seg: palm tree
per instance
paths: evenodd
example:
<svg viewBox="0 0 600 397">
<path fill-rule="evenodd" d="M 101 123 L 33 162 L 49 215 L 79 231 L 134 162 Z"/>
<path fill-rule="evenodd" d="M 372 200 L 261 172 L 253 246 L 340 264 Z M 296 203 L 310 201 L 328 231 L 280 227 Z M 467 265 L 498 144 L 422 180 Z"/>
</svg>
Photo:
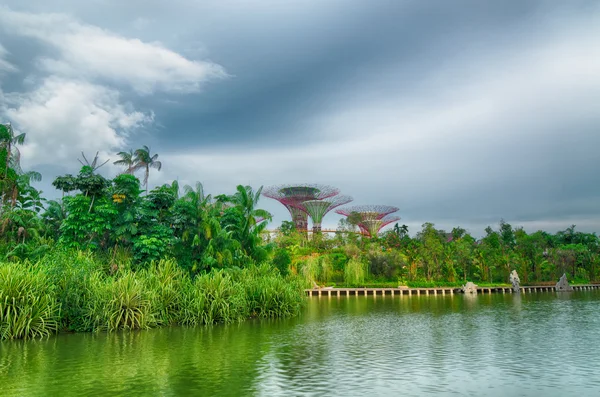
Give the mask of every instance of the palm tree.
<svg viewBox="0 0 600 397">
<path fill-rule="evenodd" d="M 196 227 L 194 238 L 197 240 L 203 237 L 209 240 L 220 232 L 220 226 L 217 218 L 214 213 L 218 210 L 212 203 L 212 195 L 205 195 L 202 183 L 197 182 L 195 187 L 187 185 L 184 186 L 184 192 L 183 201 L 189 203 L 193 208 Z"/>
<path fill-rule="evenodd" d="M 82 156 L 84 160 L 78 159 L 78 160 L 84 167 L 88 166 L 91 170 L 91 173 L 93 173 L 106 164 L 111 159 L 108 159 L 104 162 L 102 164 L 98 165 L 99 157 L 99 152 L 96 152 L 95 157 L 94 156 L 92 163 L 88 160 L 83 152 L 81 152 Z"/>
<path fill-rule="evenodd" d="M 18 170 L 20 159 L 20 153 L 16 145 L 21 145 L 24 143 L 26 135 L 25 132 L 15 136 L 14 131 L 11 124 L 9 123 L 5 125 L 0 124 L 0 148 L 5 149 L 7 152 L 6 156 L 5 173 L 5 178 L 7 177 L 9 169 L 11 165 Z"/>
<path fill-rule="evenodd" d="M 127 166 L 127 170 L 123 173 L 133 175 L 136 167 L 135 155 L 132 149 L 130 149 L 129 152 L 122 151 L 116 154 L 122 158 L 114 162 L 113 164 L 121 166 Z"/>
<path fill-rule="evenodd" d="M 263 188 L 262 185 L 255 193 L 251 186 L 246 186 L 238 185 L 236 189 L 236 193 L 230 197 L 230 201 L 242 211 L 245 220 L 244 231 L 246 233 L 250 231 L 254 226 L 263 221 L 272 219 L 272 215 L 266 210 L 256 208 Z"/>
<path fill-rule="evenodd" d="M 154 168 L 160 171 L 162 166 L 161 162 L 157 160 L 158 158 L 158 154 L 150 155 L 150 149 L 148 146 L 144 145 L 141 149 L 137 149 L 134 153 L 135 154 L 134 161 L 135 162 L 134 171 L 140 169 L 144 169 L 145 171 L 143 183 L 146 188 L 146 195 L 148 192 L 148 185 L 149 169 Z"/>
</svg>

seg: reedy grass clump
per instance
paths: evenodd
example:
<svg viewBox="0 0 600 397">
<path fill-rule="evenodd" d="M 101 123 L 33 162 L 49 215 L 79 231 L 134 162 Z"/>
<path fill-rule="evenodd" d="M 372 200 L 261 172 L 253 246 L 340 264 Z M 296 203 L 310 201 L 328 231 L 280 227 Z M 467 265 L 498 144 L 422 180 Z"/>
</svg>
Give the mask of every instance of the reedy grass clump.
<svg viewBox="0 0 600 397">
<path fill-rule="evenodd" d="M 155 311 L 155 319 L 158 325 L 170 325 L 176 323 L 179 319 L 183 304 L 182 293 L 185 283 L 190 279 L 173 259 L 153 262 L 149 269 L 138 273 L 144 280 L 145 287 L 149 292 L 151 305 Z"/>
<path fill-rule="evenodd" d="M 269 266 L 264 265 L 249 269 L 245 269 L 241 276 L 241 283 L 245 288 L 246 300 L 248 307 L 249 315 L 264 318 L 285 317 L 298 315 L 302 306 L 305 301 L 303 298 L 303 288 L 301 280 L 295 277 L 284 278 L 273 272 Z"/>
<path fill-rule="evenodd" d="M 94 298 L 95 300 L 92 313 L 96 313 L 96 322 L 95 330 L 105 330 L 109 331 L 124 330 L 146 329 L 156 325 L 155 315 L 157 310 L 152 305 L 149 291 L 146 289 L 142 278 L 137 276 L 131 272 L 127 272 L 118 277 L 106 279 L 97 286 L 94 292 Z"/>
<path fill-rule="evenodd" d="M 0 298 L 0 330 L 2 338 L 24 338 L 48 335 L 60 329 L 76 331 L 108 331 L 146 329 L 151 327 L 177 324 L 186 325 L 205 325 L 236 322 L 251 317 L 280 317 L 297 315 L 304 302 L 301 279 L 295 276 L 282 277 L 277 270 L 265 265 L 235 270 L 218 270 L 193 278 L 179 267 L 174 260 L 162 260 L 151 264 L 148 269 L 135 272 L 128 266 L 119 266 L 115 272 L 89 254 L 65 252 L 43 259 L 35 265 L 17 264 L 0 264 Z M 65 310 L 57 310 L 62 306 Z"/>
<path fill-rule="evenodd" d="M 59 329 L 60 307 L 55 295 L 53 286 L 49 284 L 47 276 L 36 269 L 16 264 L 5 263 L 0 265 L 0 340 L 7 339 L 24 339 L 48 336 Z"/>
<path fill-rule="evenodd" d="M 194 284 L 196 288 L 202 291 L 205 295 L 203 317 L 203 324 L 225 323 L 229 323 L 242 320 L 248 316 L 247 304 L 243 286 L 239 283 L 234 281 L 231 276 L 222 270 L 218 270 L 204 275 L 197 278 Z"/>
</svg>

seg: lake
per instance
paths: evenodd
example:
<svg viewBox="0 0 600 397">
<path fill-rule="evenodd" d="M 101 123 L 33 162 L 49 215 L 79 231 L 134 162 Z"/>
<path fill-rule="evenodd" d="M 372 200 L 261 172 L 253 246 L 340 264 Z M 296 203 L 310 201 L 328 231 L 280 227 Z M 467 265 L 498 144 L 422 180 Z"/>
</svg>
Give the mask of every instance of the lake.
<svg viewBox="0 0 600 397">
<path fill-rule="evenodd" d="M 292 319 L 264 321 L 254 320 L 235 325 L 200 328 L 175 327 L 128 333 L 104 334 L 62 334 L 45 340 L 0 342 L 0 396 L 165 395 L 239 396 L 244 395 L 272 396 L 309 395 L 385 395 L 421 396 L 425 395 L 520 396 L 600 396 L 600 291 L 581 291 L 572 293 L 492 294 L 475 296 L 333 297 L 310 298 L 302 316 Z"/>
</svg>

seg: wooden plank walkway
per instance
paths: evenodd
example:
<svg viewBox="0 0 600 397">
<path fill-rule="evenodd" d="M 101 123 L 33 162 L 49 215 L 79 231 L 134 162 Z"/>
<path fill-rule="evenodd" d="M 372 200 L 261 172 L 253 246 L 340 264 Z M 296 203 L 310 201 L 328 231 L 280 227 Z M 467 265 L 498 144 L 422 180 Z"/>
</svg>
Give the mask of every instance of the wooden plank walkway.
<svg viewBox="0 0 600 397">
<path fill-rule="evenodd" d="M 383 296 L 387 295 L 394 296 L 419 296 L 423 295 L 428 296 L 463 294 L 461 287 L 418 288 L 405 288 L 322 288 L 306 289 L 305 291 L 308 296 L 326 296 L 330 297 L 351 296 Z M 512 287 L 477 287 L 478 294 L 503 293 L 513 293 Z M 555 292 L 555 286 L 524 286 L 520 287 L 521 293 L 546 292 Z M 600 284 L 588 284 L 586 285 L 575 285 L 571 287 L 576 291 L 589 290 L 596 290 L 600 289 Z"/>
</svg>

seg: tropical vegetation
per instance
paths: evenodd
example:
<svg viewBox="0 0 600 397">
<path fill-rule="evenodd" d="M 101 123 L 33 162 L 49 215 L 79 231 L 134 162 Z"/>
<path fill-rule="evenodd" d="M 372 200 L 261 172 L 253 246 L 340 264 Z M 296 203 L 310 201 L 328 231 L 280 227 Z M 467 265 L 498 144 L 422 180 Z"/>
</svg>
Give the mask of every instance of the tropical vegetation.
<svg viewBox="0 0 600 397">
<path fill-rule="evenodd" d="M 307 235 L 296 230 L 292 222 L 285 221 L 276 230 L 266 231 L 272 215 L 260 208 L 261 188 L 239 185 L 232 194 L 211 195 L 206 193 L 201 183 L 181 186 L 177 180 L 151 188 L 149 182 L 150 172 L 159 172 L 163 165 L 149 147 L 120 152 L 115 163 L 123 171 L 110 180 L 98 172 L 109 160 L 100 161 L 98 152 L 90 161 L 83 152 L 78 173 L 57 176 L 52 184 L 60 193 L 61 199 L 47 200 L 33 184 L 43 177 L 38 172 L 22 170 L 19 148 L 25 141 L 25 134 L 16 134 L 10 125 L 0 125 L 0 339 L 40 337 L 62 330 L 81 331 L 140 329 L 173 324 L 192 325 L 239 321 L 245 318 L 291 316 L 299 313 L 303 300 L 303 289 L 318 286 L 399 286 L 461 285 L 466 281 L 491 284 L 507 282 L 510 271 L 517 270 L 523 283 L 555 282 L 564 272 L 575 282 L 594 282 L 599 279 L 600 241 L 595 234 L 578 232 L 574 226 L 555 234 L 539 231 L 531 234 L 502 221 L 496 229 L 488 227 L 483 238 L 476 238 L 458 226 L 448 233 L 427 222 L 412 238 L 406 225 L 399 225 L 371 239 L 360 234 L 352 216 L 341 220 L 336 233 Z"/>
</svg>

